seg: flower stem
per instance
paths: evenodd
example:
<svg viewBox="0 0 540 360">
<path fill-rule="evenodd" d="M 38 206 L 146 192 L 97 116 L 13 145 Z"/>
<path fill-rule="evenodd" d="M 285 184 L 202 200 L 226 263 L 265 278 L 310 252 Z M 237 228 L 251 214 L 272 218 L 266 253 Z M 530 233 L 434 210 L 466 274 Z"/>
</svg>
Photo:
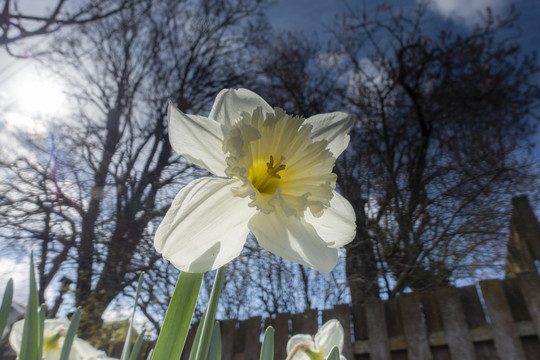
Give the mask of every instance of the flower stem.
<svg viewBox="0 0 540 360">
<path fill-rule="evenodd" d="M 213 330 L 216 311 L 220 294 L 222 289 L 225 272 L 225 265 L 217 270 L 209 302 L 200 325 L 202 328 L 201 336 L 196 353 L 195 360 L 206 360 L 208 353 Z"/>
<path fill-rule="evenodd" d="M 163 360 L 176 359 L 180 358 L 190 326 L 191 321 L 196 304 L 203 276 L 203 273 L 193 273 L 181 272 L 168 308 L 157 343 L 152 356 L 152 360 Z"/>
</svg>

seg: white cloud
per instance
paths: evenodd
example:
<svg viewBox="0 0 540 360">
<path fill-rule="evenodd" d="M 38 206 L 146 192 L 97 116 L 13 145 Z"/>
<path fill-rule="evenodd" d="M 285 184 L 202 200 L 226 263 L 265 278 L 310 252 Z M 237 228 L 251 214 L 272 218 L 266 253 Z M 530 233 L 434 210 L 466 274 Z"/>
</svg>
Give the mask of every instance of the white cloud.
<svg viewBox="0 0 540 360">
<path fill-rule="evenodd" d="M 507 8 L 510 3 L 510 0 L 432 0 L 429 5 L 429 9 L 445 18 L 449 18 L 468 27 L 472 27 L 480 21 L 479 13 L 485 13 L 486 8 L 490 7 L 494 14 L 498 14 Z"/>
<path fill-rule="evenodd" d="M 2 298 L 8 281 L 11 277 L 13 280 L 13 284 L 14 292 L 13 301 L 24 306 L 26 304 L 28 295 L 28 278 L 29 264 L 27 259 L 23 262 L 18 262 L 15 260 L 7 258 L 0 258 L 0 299 Z"/>
<path fill-rule="evenodd" d="M 133 309 L 132 307 L 118 307 L 118 303 L 110 304 L 102 315 L 102 319 L 106 322 L 119 321 L 130 321 L 132 315 Z M 133 320 L 133 326 L 139 334 L 145 329 L 147 330 L 146 337 L 156 337 L 157 335 L 145 316 L 139 312 L 136 312 Z"/>
<path fill-rule="evenodd" d="M 20 259 L 13 259 L 5 257 L 7 258 L 0 258 L 0 302 L 3 297 L 6 286 L 11 277 L 13 280 L 13 286 L 14 290 L 13 295 L 13 301 L 20 305 L 25 306 L 27 302 L 29 293 L 29 257 L 25 257 Z M 56 278 L 45 291 L 45 302 L 50 309 L 58 295 L 59 289 L 59 282 Z M 35 272 L 36 277 L 36 281 L 38 281 L 37 272 Z"/>
<path fill-rule="evenodd" d="M 0 124 L 2 127 L 3 131 L 9 132 L 12 134 L 22 131 L 27 133 L 32 136 L 38 136 L 43 137 L 47 135 L 48 131 L 48 127 L 46 123 L 42 120 L 38 118 L 29 116 L 16 112 L 11 112 L 11 111 L 3 114 L 2 118 L 0 120 Z"/>
<path fill-rule="evenodd" d="M 348 73 L 349 78 L 348 81 L 347 93 L 349 97 L 354 98 L 358 96 L 357 91 L 359 84 L 363 87 L 373 91 L 382 90 L 383 92 L 387 85 L 387 74 L 381 66 L 379 66 L 370 59 L 366 57 L 359 59 L 359 68 Z"/>
</svg>

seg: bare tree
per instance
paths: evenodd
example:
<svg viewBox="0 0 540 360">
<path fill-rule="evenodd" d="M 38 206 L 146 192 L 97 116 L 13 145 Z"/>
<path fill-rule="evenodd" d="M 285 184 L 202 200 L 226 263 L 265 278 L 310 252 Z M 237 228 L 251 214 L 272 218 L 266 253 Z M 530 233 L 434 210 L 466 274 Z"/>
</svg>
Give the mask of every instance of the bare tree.
<svg viewBox="0 0 540 360">
<path fill-rule="evenodd" d="M 282 105 L 288 111 L 306 117 L 320 113 L 334 111 L 345 108 L 342 96 L 344 86 L 348 81 L 347 75 L 350 71 L 350 64 L 344 61 L 344 55 L 341 50 L 336 51 L 335 44 L 330 43 L 325 46 L 320 43 L 316 37 L 309 37 L 304 34 L 295 34 L 289 33 L 279 35 L 276 40 L 262 47 L 259 58 L 261 73 L 255 87 L 260 87 L 259 91 L 274 102 Z M 364 209 L 364 201 L 356 187 L 349 189 L 349 183 L 343 180 L 356 177 L 350 175 L 346 177 L 343 171 L 350 168 L 349 164 L 345 165 L 345 161 L 350 161 L 350 155 L 341 160 L 343 165 L 335 170 L 340 172 L 338 185 L 356 210 L 357 234 L 355 240 L 347 246 L 346 274 L 338 274 L 335 284 L 347 277 L 349 285 L 362 283 L 365 291 L 364 297 L 378 296 L 379 292 L 377 281 L 379 273 L 371 241 L 362 240 L 367 238 L 366 231 L 362 225 L 366 223 L 366 215 Z M 318 281 L 314 283 L 318 287 L 330 286 L 336 291 L 335 295 L 342 294 L 349 296 L 351 292 L 345 291 L 338 286 Z M 342 301 L 338 300 L 331 305 Z"/>
<path fill-rule="evenodd" d="M 208 109 L 220 88 L 235 86 L 248 69 L 237 67 L 240 50 L 249 46 L 252 37 L 245 35 L 264 23 L 257 17 L 258 11 L 264 4 L 258 1 L 199 2 L 150 1 L 142 2 L 111 17 L 77 27 L 75 33 L 58 36 L 45 62 L 67 81 L 76 111 L 58 125 L 53 150 L 48 146 L 47 141 L 29 140 L 35 151 L 32 158 L 22 157 L 14 162 L 4 157 L 3 166 L 14 181 L 3 183 L 0 211 L 6 219 L 5 234 L 10 233 L 13 243 L 28 241 L 39 245 L 41 294 L 57 273 L 75 271 L 75 304 L 83 308 L 82 330 L 85 336 L 91 335 L 100 325 L 102 312 L 121 293 L 127 294 L 142 271 L 148 272 L 150 278 L 162 278 L 164 288 L 176 273 L 165 265 L 153 248 L 153 231 L 180 187 L 200 172 L 184 159 L 179 159 L 169 146 L 166 122 L 166 101 L 171 98 L 186 111 L 199 112 Z M 153 313 L 145 307 L 144 313 L 154 316 L 152 323 L 157 324 L 162 313 Z M 150 305 L 151 293 L 145 295 L 143 305 Z M 154 291 L 152 284 L 147 284 L 146 290 Z M 168 295 L 162 293 L 161 298 L 166 302 Z"/>
<path fill-rule="evenodd" d="M 328 274 L 323 274 L 317 271 L 289 261 L 270 253 L 259 246 L 254 238 L 249 238 L 240 257 L 228 264 L 225 281 L 219 306 L 219 314 L 226 318 L 244 319 L 254 316 L 272 317 L 279 313 L 299 313 L 308 309 L 327 308 L 339 303 L 345 303 L 350 299 L 345 279 L 344 262 L 340 260 L 334 270 Z M 208 276 L 207 287 L 202 295 L 203 304 L 210 293 L 212 275 Z"/>
<path fill-rule="evenodd" d="M 325 52 L 324 47 L 316 36 L 308 36 L 302 33 L 298 34 L 286 33 L 277 35 L 274 39 L 261 39 L 258 44 L 260 48 L 257 58 L 257 64 L 260 69 L 260 75 L 251 86 L 255 89 L 273 104 L 277 104 L 289 112 L 306 117 L 334 109 L 341 106 L 336 96 L 339 89 L 339 80 L 344 70 L 339 61 L 331 52 Z"/>
<path fill-rule="evenodd" d="M 324 48 L 300 35 L 291 35 L 266 55 L 263 77 L 276 98 L 291 99 L 288 110 L 306 116 L 325 111 L 344 109 L 356 115 L 357 122 L 351 135 L 351 145 L 336 166 L 339 190 L 353 203 L 357 217 L 357 236 L 347 247 L 347 275 L 353 303 L 361 303 L 369 296 L 378 296 L 381 289 L 392 297 L 406 289 L 423 290 L 446 284 L 456 278 L 470 276 L 480 267 L 500 266 L 506 236 L 511 197 L 528 189 L 533 180 L 534 167 L 527 155 L 530 150 L 530 137 L 536 129 L 540 90 L 533 80 L 539 69 L 535 56 L 522 55 L 512 28 L 517 16 L 513 11 L 506 18 L 495 19 L 488 10 L 480 26 L 462 36 L 439 31 L 434 37 L 425 27 L 425 6 L 420 4 L 415 14 L 407 16 L 384 7 L 378 16 L 349 14 L 332 29 L 335 42 Z M 324 66 L 322 59 L 334 59 L 330 68 Z"/>
<path fill-rule="evenodd" d="M 540 71 L 535 56 L 522 56 L 510 30 L 517 17 L 513 11 L 506 18 L 495 19 L 488 10 L 481 25 L 468 34 L 459 36 L 442 31 L 437 37 L 429 36 L 424 28 L 425 8 L 421 4 L 415 16 L 409 17 L 391 13 L 387 20 L 370 20 L 366 17 L 351 17 L 345 21 L 338 36 L 343 50 L 349 55 L 352 77 L 343 94 L 358 119 L 351 150 L 340 167 L 342 191 L 359 198 L 365 220 L 359 224 L 360 243 L 371 245 L 348 248 L 348 258 L 358 264 L 366 260 L 364 250 L 377 261 L 379 273 L 386 282 L 385 289 L 389 296 L 395 296 L 408 287 L 415 290 L 428 289 L 449 283 L 453 278 L 470 275 L 481 266 L 499 266 L 508 227 L 508 217 L 512 196 L 526 190 L 531 183 L 534 168 L 526 155 L 530 148 L 529 140 L 536 128 L 538 118 L 535 114 L 540 98 L 540 88 L 531 80 Z M 363 282 L 356 290 L 352 284 L 353 302 L 360 302 L 368 290 Z"/>
<path fill-rule="evenodd" d="M 134 0 L 104 0 L 80 2 L 65 0 L 59 0 L 49 9 L 44 9 L 42 16 L 34 12 L 21 9 L 23 5 L 17 0 L 3 0 L 1 5 L 2 11 L 0 18 L 0 46 L 4 46 L 10 53 L 9 45 L 17 43 L 23 40 L 54 33 L 64 27 L 84 24 L 100 20 L 118 13 L 126 9 L 134 4 Z"/>
</svg>

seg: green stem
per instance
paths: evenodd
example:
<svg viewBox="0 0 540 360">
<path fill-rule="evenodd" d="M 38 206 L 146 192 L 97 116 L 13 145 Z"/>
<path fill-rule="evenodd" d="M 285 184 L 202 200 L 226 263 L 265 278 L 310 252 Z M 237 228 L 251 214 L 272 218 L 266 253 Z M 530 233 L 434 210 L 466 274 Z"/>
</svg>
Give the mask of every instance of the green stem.
<svg viewBox="0 0 540 360">
<path fill-rule="evenodd" d="M 222 289 L 225 272 L 225 267 L 222 267 L 217 270 L 209 302 L 202 320 L 200 326 L 202 326 L 201 338 L 196 353 L 195 360 L 206 360 L 208 353 L 213 330 L 216 311 L 220 294 Z"/>
<path fill-rule="evenodd" d="M 170 302 L 156 346 L 151 359 L 160 360 L 179 359 L 182 352 L 189 329 L 197 301 L 199 292 L 201 286 L 203 275 L 202 273 L 192 273 L 182 272 L 179 277 L 172 297 Z"/>
</svg>

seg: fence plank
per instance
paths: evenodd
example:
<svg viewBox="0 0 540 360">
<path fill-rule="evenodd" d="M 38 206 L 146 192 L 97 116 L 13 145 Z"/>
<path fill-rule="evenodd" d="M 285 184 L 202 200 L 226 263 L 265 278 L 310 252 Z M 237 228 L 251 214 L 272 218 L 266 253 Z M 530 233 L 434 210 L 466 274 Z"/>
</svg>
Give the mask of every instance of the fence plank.
<svg viewBox="0 0 540 360">
<path fill-rule="evenodd" d="M 260 356 L 260 348 L 261 344 L 259 339 L 261 334 L 261 316 L 257 316 L 249 318 L 245 322 L 246 326 L 245 329 L 245 333 L 244 342 L 245 346 L 244 355 L 244 360 L 258 360 Z"/>
<path fill-rule="evenodd" d="M 481 304 L 476 287 L 473 285 L 462 287 L 457 289 L 461 299 L 466 317 L 468 326 L 471 329 L 482 327 L 488 324 L 487 323 L 482 305 Z"/>
<path fill-rule="evenodd" d="M 408 352 L 408 359 L 411 360 L 417 359 L 421 360 L 428 359 L 432 359 L 432 355 L 430 350 L 426 328 L 425 324 L 422 320 L 422 313 L 420 305 L 420 299 L 418 293 L 409 293 L 403 294 L 398 298 L 398 303 L 404 329 L 404 334 Z"/>
<path fill-rule="evenodd" d="M 245 350 L 246 327 L 246 320 L 241 320 L 243 321 L 238 321 L 238 323 L 236 329 L 234 333 L 233 352 L 233 359 L 235 359 L 237 354 L 243 354 Z"/>
<path fill-rule="evenodd" d="M 351 310 L 353 319 L 354 339 L 355 341 L 364 340 L 368 339 L 367 325 L 366 323 L 365 306 L 362 304 L 358 305 L 353 305 Z"/>
<path fill-rule="evenodd" d="M 389 339 L 392 360 L 407 360 L 407 353 L 405 339 L 403 333 L 403 329 L 400 312 L 398 306 L 398 302 L 396 298 L 394 298 L 384 301 L 385 314 L 386 318 L 387 331 Z"/>
<path fill-rule="evenodd" d="M 299 334 L 308 334 L 315 335 L 318 329 L 318 311 L 314 309 L 312 310 L 308 310 L 303 313 L 295 314 L 292 315 L 292 335 Z"/>
<path fill-rule="evenodd" d="M 427 292 L 425 293 L 420 293 L 420 299 L 422 306 L 423 312 L 425 316 L 426 328 L 429 333 L 435 332 L 444 331 L 444 327 L 441 316 L 439 307 L 435 293 L 431 292 Z"/>
<path fill-rule="evenodd" d="M 419 293 L 426 325 L 432 357 L 436 360 L 451 360 L 449 348 L 445 339 L 444 327 L 438 303 L 434 292 Z"/>
<path fill-rule="evenodd" d="M 538 337 L 535 335 L 530 336 L 520 337 L 525 353 L 527 357 L 527 360 L 537 360 L 539 359 L 540 351 L 540 343 Z"/>
<path fill-rule="evenodd" d="M 511 311 L 508 304 L 501 281 L 497 280 L 488 280 L 479 282 L 481 287 L 493 331 L 494 343 L 499 356 L 503 359 L 525 360 L 525 355 L 519 338 L 517 334 L 517 330 L 512 318 Z"/>
<path fill-rule="evenodd" d="M 232 360 L 234 351 L 234 343 L 236 328 L 237 320 L 233 319 L 228 320 L 224 320 L 220 322 L 221 327 L 222 345 L 222 360 Z"/>
<path fill-rule="evenodd" d="M 445 287 L 436 290 L 436 296 L 443 322 L 450 353 L 453 359 L 466 360 L 475 360 L 475 352 L 473 344 L 468 335 L 468 328 L 461 300 L 456 288 L 452 287 Z"/>
<path fill-rule="evenodd" d="M 391 360 L 390 345 L 388 335 L 384 305 L 380 299 L 372 298 L 365 301 L 367 326 L 369 335 L 370 355 L 370 360 Z"/>
<path fill-rule="evenodd" d="M 352 347 L 351 330 L 351 311 L 350 306 L 346 305 L 337 305 L 332 309 L 322 311 L 322 319 L 324 323 L 332 319 L 337 319 L 341 324 L 343 328 L 344 332 L 344 345 L 342 350 L 342 354 L 348 359 L 354 359 L 353 351 Z"/>
<path fill-rule="evenodd" d="M 538 338 L 540 338 L 540 277 L 536 274 L 532 272 L 522 273 L 518 275 L 518 280 L 528 308 L 530 314 L 535 327 Z"/>
<path fill-rule="evenodd" d="M 519 282 L 517 278 L 510 278 L 502 281 L 504 291 L 511 311 L 512 317 L 514 322 L 530 321 L 531 319 L 526 303 L 519 285 Z"/>
<path fill-rule="evenodd" d="M 403 333 L 403 329 L 401 320 L 401 316 L 399 310 L 396 297 L 383 302 L 384 304 L 388 337 L 395 339 L 401 337 L 404 345 Z"/>
<path fill-rule="evenodd" d="M 275 319 L 268 318 L 265 327 L 265 331 L 268 326 L 272 326 L 275 330 L 274 335 L 274 359 L 284 359 L 287 357 L 287 353 L 286 346 L 288 341 L 289 335 L 289 323 L 290 313 L 281 313 L 277 314 Z"/>
</svg>

